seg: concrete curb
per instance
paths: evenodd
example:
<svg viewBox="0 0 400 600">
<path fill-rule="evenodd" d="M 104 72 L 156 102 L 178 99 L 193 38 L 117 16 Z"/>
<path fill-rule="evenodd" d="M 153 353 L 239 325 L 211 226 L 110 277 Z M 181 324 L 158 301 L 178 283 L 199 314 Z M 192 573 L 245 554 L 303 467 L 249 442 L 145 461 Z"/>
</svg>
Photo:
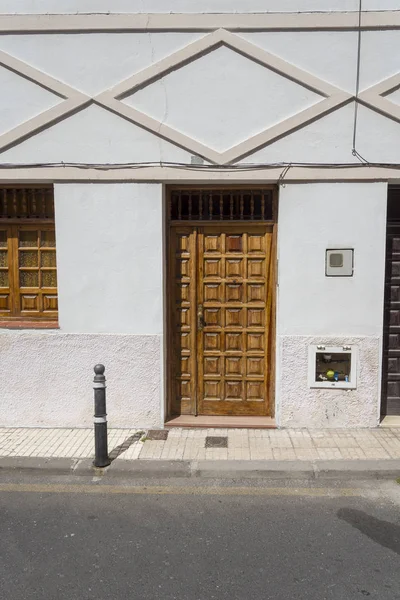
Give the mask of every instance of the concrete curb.
<svg viewBox="0 0 400 600">
<path fill-rule="evenodd" d="M 204 461 L 129 460 L 118 459 L 105 469 L 93 468 L 92 459 L 17 457 L 0 457 L 0 473 L 19 473 L 49 475 L 103 476 L 114 478 L 160 479 L 169 478 L 221 478 L 238 479 L 243 478 L 294 479 L 393 479 L 400 476 L 400 459 L 374 460 L 322 460 L 310 461 L 226 460 Z"/>
<path fill-rule="evenodd" d="M 400 459 L 368 459 L 364 460 L 320 460 L 314 462 L 315 472 L 316 479 L 339 478 L 359 479 L 368 477 L 375 479 L 396 478 L 400 477 Z"/>
<path fill-rule="evenodd" d="M 284 478 L 293 479 L 309 479 L 314 477 L 314 469 L 311 461 L 286 461 L 252 460 L 217 460 L 215 461 L 206 460 L 202 461 L 192 461 L 192 476 L 210 478 L 261 478 L 280 479 Z"/>
<path fill-rule="evenodd" d="M 50 474 L 48 475 L 71 474 L 73 471 L 79 459 L 67 458 L 52 458 L 30 457 L 0 457 L 0 473 L 19 472 L 25 471 L 30 474 L 37 473 L 43 475 Z"/>
<path fill-rule="evenodd" d="M 193 475 L 202 477 L 257 478 L 284 479 L 366 479 L 371 478 L 376 479 L 383 478 L 387 479 L 400 477 L 400 460 L 396 459 L 386 460 L 335 460 L 295 461 L 202 461 L 192 464 Z"/>
</svg>

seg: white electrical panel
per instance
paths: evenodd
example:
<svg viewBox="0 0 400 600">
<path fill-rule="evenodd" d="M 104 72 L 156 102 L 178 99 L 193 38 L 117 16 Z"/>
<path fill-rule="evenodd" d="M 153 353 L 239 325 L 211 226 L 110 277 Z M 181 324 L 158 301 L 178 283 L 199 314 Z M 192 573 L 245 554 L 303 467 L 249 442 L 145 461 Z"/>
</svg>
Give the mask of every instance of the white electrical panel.
<svg viewBox="0 0 400 600">
<path fill-rule="evenodd" d="M 353 276 L 354 264 L 354 249 L 326 249 L 326 276 L 335 277 L 349 277 Z"/>
</svg>

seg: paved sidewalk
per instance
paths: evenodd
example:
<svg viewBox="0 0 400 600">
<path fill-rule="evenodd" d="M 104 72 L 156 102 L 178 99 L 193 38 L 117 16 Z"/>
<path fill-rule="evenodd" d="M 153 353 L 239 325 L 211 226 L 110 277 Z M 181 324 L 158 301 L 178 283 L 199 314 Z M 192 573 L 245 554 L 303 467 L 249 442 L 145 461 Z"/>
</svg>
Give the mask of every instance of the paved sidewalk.
<svg viewBox="0 0 400 600">
<path fill-rule="evenodd" d="M 210 429 L 179 429 L 142 431 L 134 429 L 109 429 L 109 452 L 112 459 L 128 461 L 136 460 L 193 461 L 269 461 L 270 463 L 286 461 L 355 461 L 400 459 L 400 428 L 336 430 L 294 430 Z M 50 458 L 87 459 L 93 457 L 93 429 L 86 429 L 0 428 L 0 457 L 17 458 L 31 457 Z M 152 439 L 165 436 L 167 439 Z"/>
</svg>

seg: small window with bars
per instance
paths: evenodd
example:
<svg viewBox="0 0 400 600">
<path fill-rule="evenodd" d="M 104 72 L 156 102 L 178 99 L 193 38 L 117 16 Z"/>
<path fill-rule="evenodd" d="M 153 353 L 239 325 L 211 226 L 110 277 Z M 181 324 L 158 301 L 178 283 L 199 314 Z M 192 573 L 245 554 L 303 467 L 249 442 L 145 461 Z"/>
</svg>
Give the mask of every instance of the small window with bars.
<svg viewBox="0 0 400 600">
<path fill-rule="evenodd" d="M 0 320 L 6 321 L 27 320 L 43 320 L 56 321 L 58 317 L 56 250 L 54 215 L 54 200 L 52 188 L 19 188 L 0 188 Z"/>
<path fill-rule="evenodd" d="M 231 221 L 235 222 L 250 221 L 274 221 L 273 200 L 273 191 L 269 189 L 186 189 L 176 190 L 172 189 L 170 193 L 168 212 L 170 222 L 193 221 Z"/>
</svg>

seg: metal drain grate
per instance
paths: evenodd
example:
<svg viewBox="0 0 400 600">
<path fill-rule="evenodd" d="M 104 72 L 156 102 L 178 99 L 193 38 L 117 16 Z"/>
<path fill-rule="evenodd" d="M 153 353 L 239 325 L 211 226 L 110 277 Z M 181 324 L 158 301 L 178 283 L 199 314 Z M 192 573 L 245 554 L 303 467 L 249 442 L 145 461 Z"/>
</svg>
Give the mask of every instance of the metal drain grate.
<svg viewBox="0 0 400 600">
<path fill-rule="evenodd" d="M 152 440 L 154 441 L 167 440 L 169 432 L 168 430 L 149 430 L 146 436 L 147 440 Z"/>
<path fill-rule="evenodd" d="M 226 436 L 207 436 L 205 440 L 205 448 L 227 448 L 228 446 L 228 437 Z"/>
</svg>

